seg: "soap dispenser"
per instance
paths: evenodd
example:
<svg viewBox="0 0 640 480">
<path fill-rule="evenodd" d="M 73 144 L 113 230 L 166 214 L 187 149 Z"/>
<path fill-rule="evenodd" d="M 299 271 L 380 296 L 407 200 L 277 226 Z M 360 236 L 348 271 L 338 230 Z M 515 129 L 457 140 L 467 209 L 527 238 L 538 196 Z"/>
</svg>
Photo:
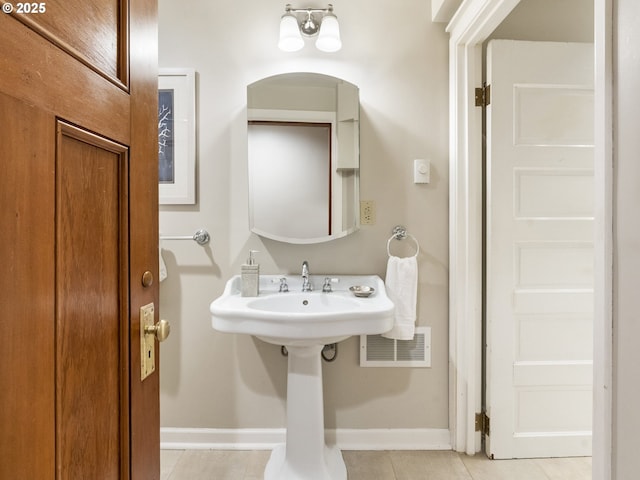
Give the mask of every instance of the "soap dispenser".
<svg viewBox="0 0 640 480">
<path fill-rule="evenodd" d="M 256 297 L 259 293 L 259 267 L 254 258 L 254 254 L 258 252 L 254 250 L 250 250 L 246 263 L 241 265 L 241 297 Z"/>
</svg>

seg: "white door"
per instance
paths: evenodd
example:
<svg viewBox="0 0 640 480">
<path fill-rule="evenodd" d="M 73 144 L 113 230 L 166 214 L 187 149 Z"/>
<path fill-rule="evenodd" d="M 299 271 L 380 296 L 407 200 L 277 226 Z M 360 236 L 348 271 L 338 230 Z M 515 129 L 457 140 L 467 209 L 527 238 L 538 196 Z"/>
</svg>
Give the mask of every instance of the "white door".
<svg viewBox="0 0 640 480">
<path fill-rule="evenodd" d="M 591 455 L 592 379 L 594 193 L 593 172 L 593 72 L 594 56 L 592 44 L 581 44 L 493 40 L 487 48 L 487 83 L 491 86 L 490 104 L 487 109 L 486 272 L 486 409 L 491 423 L 485 451 L 492 458 L 520 458 Z"/>
</svg>

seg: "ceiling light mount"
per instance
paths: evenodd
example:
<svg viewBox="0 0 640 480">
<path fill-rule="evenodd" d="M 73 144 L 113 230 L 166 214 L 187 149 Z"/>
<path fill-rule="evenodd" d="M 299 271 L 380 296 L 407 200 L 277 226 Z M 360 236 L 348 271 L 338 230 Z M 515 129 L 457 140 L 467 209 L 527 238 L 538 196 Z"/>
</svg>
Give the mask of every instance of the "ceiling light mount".
<svg viewBox="0 0 640 480">
<path fill-rule="evenodd" d="M 307 14 L 307 19 L 303 21 L 300 26 L 300 30 L 302 34 L 308 36 L 312 36 L 319 32 L 318 31 L 320 27 L 320 22 L 315 19 L 312 11 L 308 9 Z"/>
<path fill-rule="evenodd" d="M 333 5 L 329 4 L 327 8 L 323 9 L 309 8 L 292 8 L 291 4 L 287 4 L 285 8 L 285 13 L 281 18 L 279 48 L 285 51 L 296 51 L 301 49 L 304 45 L 303 35 L 307 37 L 318 35 L 316 42 L 316 47 L 321 50 L 327 52 L 335 52 L 341 48 L 341 42 L 337 18 L 333 13 Z"/>
</svg>

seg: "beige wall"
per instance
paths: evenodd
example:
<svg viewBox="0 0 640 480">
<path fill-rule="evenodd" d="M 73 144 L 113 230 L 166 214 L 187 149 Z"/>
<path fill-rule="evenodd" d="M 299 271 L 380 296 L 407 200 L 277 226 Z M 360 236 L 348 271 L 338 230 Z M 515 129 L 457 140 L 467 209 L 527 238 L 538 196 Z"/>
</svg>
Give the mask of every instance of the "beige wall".
<svg viewBox="0 0 640 480">
<path fill-rule="evenodd" d="M 204 249 L 192 242 L 165 242 L 163 246 L 169 278 L 161 284 L 160 315 L 172 322 L 172 335 L 161 347 L 161 423 L 163 427 L 266 428 L 285 426 L 286 360 L 277 348 L 250 337 L 217 333 L 211 328 L 208 305 L 222 290 L 227 279 L 238 272 L 249 249 L 257 250 L 262 273 L 299 273 L 302 261 L 308 259 L 312 273 L 375 273 L 385 277 L 386 242 L 394 225 L 403 223 L 421 243 L 418 324 L 432 326 L 432 369 L 366 368 L 358 367 L 359 342 L 356 337 L 340 343 L 338 360 L 324 365 L 326 425 L 331 428 L 448 428 L 448 321 L 447 317 L 448 197 L 448 45 L 443 25 L 431 23 L 430 3 L 423 0 L 405 0 L 401 9 L 384 0 L 333 0 L 341 26 L 344 48 L 336 54 L 319 53 L 311 44 L 298 53 L 283 53 L 276 48 L 279 20 L 286 2 L 191 0 L 187 2 L 160 1 L 160 67 L 194 67 L 198 73 L 198 203 L 194 206 L 161 206 L 160 227 L 164 234 L 190 234 L 203 227 L 213 235 L 211 245 Z M 376 201 L 377 222 L 344 239 L 317 245 L 287 245 L 257 237 L 248 231 L 246 160 L 246 86 L 260 78 L 287 71 L 314 71 L 344 78 L 361 88 L 361 199 Z M 428 185 L 412 184 L 413 158 L 432 159 L 432 182 Z M 315 1 L 300 6 L 324 6 Z"/>
</svg>

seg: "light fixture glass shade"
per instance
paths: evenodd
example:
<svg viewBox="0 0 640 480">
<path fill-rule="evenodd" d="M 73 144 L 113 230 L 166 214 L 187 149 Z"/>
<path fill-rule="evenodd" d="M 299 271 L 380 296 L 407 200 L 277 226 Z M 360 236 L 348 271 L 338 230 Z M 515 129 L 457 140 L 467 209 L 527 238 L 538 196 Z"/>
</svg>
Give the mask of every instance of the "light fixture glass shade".
<svg viewBox="0 0 640 480">
<path fill-rule="evenodd" d="M 326 14 L 322 20 L 316 46 L 320 50 L 326 52 L 334 52 L 340 50 L 342 45 L 340 37 L 339 26 L 336 15 L 330 14 Z"/>
<path fill-rule="evenodd" d="M 300 50 L 304 45 L 304 41 L 301 35 L 297 19 L 292 13 L 288 13 L 282 16 L 280 26 L 280 33 L 278 46 L 281 50 L 289 52 Z"/>
</svg>

